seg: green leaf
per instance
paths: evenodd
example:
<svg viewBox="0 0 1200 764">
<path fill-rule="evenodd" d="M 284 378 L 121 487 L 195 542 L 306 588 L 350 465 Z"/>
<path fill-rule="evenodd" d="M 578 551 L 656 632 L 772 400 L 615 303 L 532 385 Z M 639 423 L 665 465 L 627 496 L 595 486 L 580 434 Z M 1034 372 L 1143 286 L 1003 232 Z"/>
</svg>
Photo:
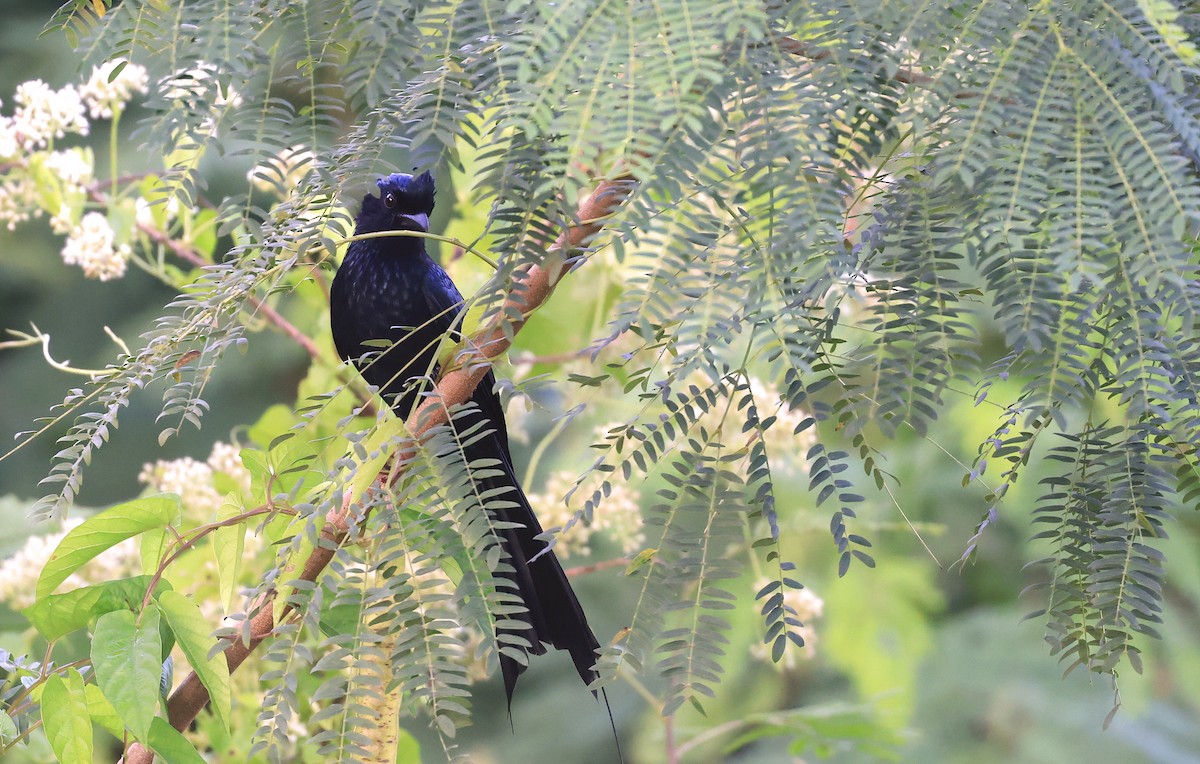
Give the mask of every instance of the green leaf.
<svg viewBox="0 0 1200 764">
<path fill-rule="evenodd" d="M 210 658 L 209 654 L 216 641 L 210 636 L 211 628 L 198 607 L 188 598 L 175 592 L 165 592 L 158 599 L 161 610 L 172 630 L 179 645 L 202 683 L 208 689 L 214 713 L 228 729 L 231 710 L 231 696 L 227 663 L 223 653 L 218 652 Z"/>
<path fill-rule="evenodd" d="M 162 640 L 159 628 L 159 609 L 152 604 L 142 612 L 140 623 L 133 612 L 125 610 L 107 613 L 98 620 L 93 637 L 91 655 L 97 681 L 105 696 L 112 704 L 128 729 L 140 740 L 145 741 L 157 709 L 159 677 L 161 673 L 161 652 Z"/>
<path fill-rule="evenodd" d="M 323 634 L 331 637 L 351 633 L 361 618 L 362 609 L 360 604 L 354 603 L 343 603 L 324 608 L 321 613 L 320 628 Z"/>
<path fill-rule="evenodd" d="M 216 222 L 217 214 L 215 209 L 203 209 L 194 215 L 192 223 L 193 238 L 192 243 L 195 250 L 199 252 L 208 260 L 213 261 L 217 241 Z"/>
<path fill-rule="evenodd" d="M 292 518 L 283 534 L 284 537 L 291 537 L 297 534 L 304 534 L 300 542 L 291 550 L 281 568 L 280 581 L 273 604 L 274 622 L 279 623 L 289 605 L 289 599 L 295 588 L 294 582 L 302 569 L 305 562 L 310 556 L 315 547 L 312 537 L 306 533 L 305 528 L 312 519 L 297 516 Z M 325 518 L 317 516 L 317 534 L 323 526 Z"/>
<path fill-rule="evenodd" d="M 101 689 L 96 684 L 89 684 L 84 687 L 84 693 L 90 718 L 117 739 L 123 739 L 125 732 L 125 727 L 118 713 L 111 703 L 104 695 Z"/>
<path fill-rule="evenodd" d="M 16 739 L 19 731 L 11 717 L 7 712 L 0 710 L 0 745 L 5 745 Z"/>
<path fill-rule="evenodd" d="M 38 599 L 50 594 L 75 571 L 104 551 L 125 540 L 151 529 L 164 527 L 175 521 L 179 513 L 179 498 L 173 495 L 158 495 L 138 499 L 113 507 L 89 518 L 73 529 L 63 538 L 42 571 L 37 584 L 36 593 Z"/>
<path fill-rule="evenodd" d="M 62 594 L 45 596 L 23 611 L 24 615 L 43 637 L 49 640 L 55 640 L 75 630 L 86 627 L 95 618 L 116 610 L 132 610 L 140 606 L 150 581 L 150 575 L 121 579 L 78 589 Z M 160 582 L 159 587 L 167 587 L 166 582 Z"/>
<path fill-rule="evenodd" d="M 397 729 L 397 745 L 394 760 L 395 764 L 421 764 L 420 747 L 419 743 L 415 737 L 410 733 L 403 729 Z"/>
<path fill-rule="evenodd" d="M 11 741 L 17 739 L 17 735 L 20 734 L 17 728 L 17 724 L 12 721 L 12 717 L 8 715 L 6 711 L 0 711 L 0 745 L 6 745 Z"/>
<path fill-rule="evenodd" d="M 281 404 L 276 404 L 265 410 L 258 420 L 249 428 L 248 435 L 252 441 L 265 447 L 276 437 L 289 431 L 296 420 L 295 412 L 292 407 Z M 243 448 L 241 454 L 244 464 L 246 461 L 246 452 L 251 449 Z M 245 465 L 250 468 L 250 464 Z"/>
<path fill-rule="evenodd" d="M 151 575 L 156 573 L 159 566 L 165 558 L 165 553 L 174 537 L 165 526 L 151 529 L 144 532 L 140 538 L 139 553 L 143 573 Z"/>
<path fill-rule="evenodd" d="M 59 762 L 63 764 L 93 764 L 93 741 L 92 724 L 84 694 L 84 681 L 77 671 L 71 669 L 66 675 L 54 674 L 46 682 L 41 696 L 42 718 L 46 736 Z"/>
<path fill-rule="evenodd" d="M 1190 39 L 1187 30 L 1177 22 L 1181 14 L 1174 4 L 1165 0 L 1138 0 L 1138 5 L 1147 19 L 1155 28 L 1166 45 L 1189 65 L 1195 65 L 1200 57 L 1200 53 Z"/>
<path fill-rule="evenodd" d="M 222 603 L 226 612 L 232 611 L 240 576 L 246 528 L 241 524 L 217 528 L 213 533 L 212 549 L 216 563 L 219 589 Z M 243 509 L 236 501 L 228 500 L 219 507 L 217 518 L 219 522 L 241 514 Z"/>
<path fill-rule="evenodd" d="M 632 575 L 650 562 L 658 551 L 658 548 L 649 548 L 640 552 L 631 560 L 626 569 L 624 574 L 628 576 Z"/>
<path fill-rule="evenodd" d="M 352 501 L 362 496 L 374 483 L 378 475 L 392 455 L 391 450 L 388 446 L 389 442 L 404 432 L 404 423 L 397 418 L 390 417 L 379 425 L 363 442 L 361 447 L 365 450 L 366 458 L 359 464 L 357 469 L 346 485 L 346 489 Z M 356 450 L 358 446 L 351 446 Z"/>
<path fill-rule="evenodd" d="M 208 764 L 188 740 L 165 720 L 160 717 L 155 717 L 152 721 L 147 745 L 159 756 L 169 764 Z"/>
</svg>

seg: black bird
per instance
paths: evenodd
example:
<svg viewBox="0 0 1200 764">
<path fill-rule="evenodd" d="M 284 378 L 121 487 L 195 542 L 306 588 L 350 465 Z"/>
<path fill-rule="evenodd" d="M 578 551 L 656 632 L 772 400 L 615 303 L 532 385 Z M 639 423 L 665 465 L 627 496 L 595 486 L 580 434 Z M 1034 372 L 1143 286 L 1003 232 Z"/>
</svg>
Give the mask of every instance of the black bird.
<svg viewBox="0 0 1200 764">
<path fill-rule="evenodd" d="M 399 417 L 407 419 L 420 399 L 422 378 L 437 377 L 435 355 L 442 337 L 455 330 L 465 301 L 447 273 L 427 254 L 422 237 L 399 235 L 353 241 L 333 282 L 331 292 L 331 321 L 334 341 L 341 359 L 353 361 L 367 382 L 377 387 Z M 569 652 L 580 677 L 589 685 L 596 677 L 595 666 L 599 645 L 558 560 L 536 536 L 543 531 L 514 473 L 502 407 L 495 390 L 495 378 L 490 370 L 471 396 L 478 412 L 454 421 L 456 429 L 465 430 L 482 419 L 491 433 L 463 448 L 468 463 L 478 459 L 496 460 L 502 476 L 481 478 L 482 488 L 500 499 L 495 518 L 520 526 L 498 532 L 512 570 L 497 573 L 497 586 L 518 592 L 528 612 L 518 617 L 529 625 L 526 629 L 507 631 L 529 640 L 528 653 L 544 654 L 545 643 Z M 434 204 L 435 184 L 430 172 L 415 176 L 397 172 L 378 181 L 381 196 L 365 195 L 357 221 L 356 234 L 392 231 L 427 232 Z M 499 657 L 510 706 L 516 681 L 526 666 L 502 652 Z M 370 340 L 386 340 L 392 345 L 382 348 Z"/>
</svg>

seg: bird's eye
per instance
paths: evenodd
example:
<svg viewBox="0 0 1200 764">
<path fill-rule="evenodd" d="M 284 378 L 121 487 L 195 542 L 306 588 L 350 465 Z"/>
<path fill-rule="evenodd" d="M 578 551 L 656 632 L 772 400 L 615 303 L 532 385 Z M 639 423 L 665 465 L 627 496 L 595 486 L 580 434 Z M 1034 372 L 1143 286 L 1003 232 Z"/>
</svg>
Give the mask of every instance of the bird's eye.
<svg viewBox="0 0 1200 764">
<path fill-rule="evenodd" d="M 396 195 L 392 192 L 387 192 L 384 196 L 384 203 L 386 207 L 390 209 L 394 207 L 396 203 Z"/>
</svg>

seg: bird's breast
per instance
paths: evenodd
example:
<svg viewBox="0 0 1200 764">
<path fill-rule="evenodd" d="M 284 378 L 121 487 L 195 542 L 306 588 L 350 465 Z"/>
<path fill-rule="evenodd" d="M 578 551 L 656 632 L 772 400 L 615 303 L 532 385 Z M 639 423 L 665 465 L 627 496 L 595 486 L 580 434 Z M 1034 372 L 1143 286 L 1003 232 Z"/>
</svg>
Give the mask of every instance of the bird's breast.
<svg viewBox="0 0 1200 764">
<path fill-rule="evenodd" d="M 423 302 L 419 275 L 388 258 L 375 257 L 366 262 L 359 261 L 345 263 L 340 277 L 346 278 L 344 289 L 346 306 L 359 326 L 376 330 L 412 324 L 412 320 L 418 316 Z M 387 334 L 363 339 L 382 338 Z"/>
</svg>

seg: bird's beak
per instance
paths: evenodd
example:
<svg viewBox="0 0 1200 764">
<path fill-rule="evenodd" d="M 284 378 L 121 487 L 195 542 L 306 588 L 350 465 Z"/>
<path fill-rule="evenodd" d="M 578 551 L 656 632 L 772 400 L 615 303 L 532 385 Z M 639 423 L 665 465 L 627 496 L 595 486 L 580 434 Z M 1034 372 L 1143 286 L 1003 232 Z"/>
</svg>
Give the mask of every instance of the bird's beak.
<svg viewBox="0 0 1200 764">
<path fill-rule="evenodd" d="M 429 228 L 429 219 L 427 214 L 423 213 L 411 214 L 403 214 L 397 215 L 404 228 L 408 228 L 407 224 L 411 224 L 414 229 L 423 232 L 428 232 Z"/>
</svg>

